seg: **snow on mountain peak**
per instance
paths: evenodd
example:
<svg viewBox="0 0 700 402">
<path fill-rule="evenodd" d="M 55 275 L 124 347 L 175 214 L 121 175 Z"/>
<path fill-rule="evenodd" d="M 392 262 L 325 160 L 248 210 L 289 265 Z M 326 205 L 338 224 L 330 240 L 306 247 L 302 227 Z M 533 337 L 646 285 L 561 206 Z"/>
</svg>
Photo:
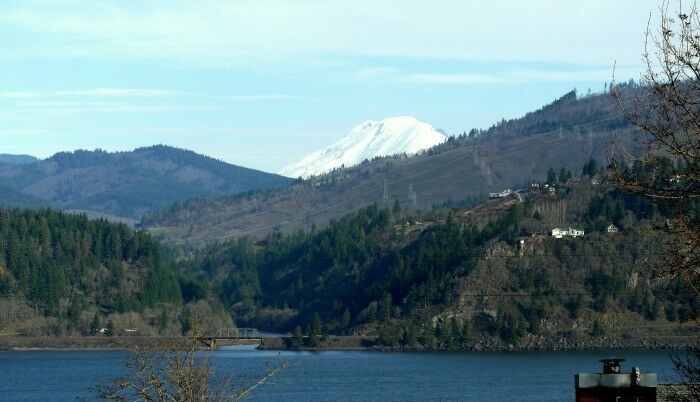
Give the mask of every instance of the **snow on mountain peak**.
<svg viewBox="0 0 700 402">
<path fill-rule="evenodd" d="M 389 117 L 381 121 L 370 120 L 357 125 L 344 137 L 332 145 L 312 153 L 279 171 L 282 175 L 290 177 L 307 177 L 327 172 L 342 166 L 349 167 L 360 163 L 365 160 L 380 156 L 387 156 L 405 153 L 411 155 L 446 141 L 447 137 L 430 125 L 409 116 Z"/>
</svg>

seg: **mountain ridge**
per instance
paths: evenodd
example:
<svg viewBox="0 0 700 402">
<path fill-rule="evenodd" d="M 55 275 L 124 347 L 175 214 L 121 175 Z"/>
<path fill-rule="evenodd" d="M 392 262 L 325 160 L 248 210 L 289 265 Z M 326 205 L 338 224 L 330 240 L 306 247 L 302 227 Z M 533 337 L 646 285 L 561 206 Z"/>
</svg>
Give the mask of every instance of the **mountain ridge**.
<svg viewBox="0 0 700 402">
<path fill-rule="evenodd" d="M 34 156 L 23 154 L 0 154 L 0 164 L 4 163 L 9 164 L 27 164 L 37 162 L 40 160 Z"/>
<path fill-rule="evenodd" d="M 581 167 L 592 158 L 604 159 L 611 141 L 615 138 L 633 150 L 635 145 L 629 141 L 633 129 L 620 111 L 617 101 L 608 93 L 580 97 L 573 91 L 536 110 L 516 119 L 500 122 L 486 130 L 472 130 L 412 157 L 402 155 L 374 159 L 350 168 L 341 169 L 294 184 L 284 189 L 234 196 L 191 200 L 157 212 L 144 220 L 141 224 L 171 244 L 200 246 L 210 242 L 249 236 L 259 237 L 276 230 L 289 232 L 316 225 L 320 227 L 356 209 L 376 203 L 381 206 L 390 205 L 397 199 L 403 208 L 427 210 L 441 206 L 465 203 L 486 198 L 489 192 L 529 185 L 529 180 L 544 176 L 550 168 L 566 167 L 579 177 Z M 621 94 L 625 97 L 632 92 L 620 87 Z"/>
<path fill-rule="evenodd" d="M 89 210 L 139 220 L 142 215 L 177 202 L 200 196 L 221 195 L 280 187 L 291 183 L 291 179 L 280 176 L 226 163 L 191 151 L 163 145 L 157 145 L 121 152 L 108 152 L 100 149 L 92 151 L 81 150 L 57 153 L 49 158 L 27 165 L 0 165 L 0 184 L 35 199 L 43 200 L 55 208 Z"/>
</svg>

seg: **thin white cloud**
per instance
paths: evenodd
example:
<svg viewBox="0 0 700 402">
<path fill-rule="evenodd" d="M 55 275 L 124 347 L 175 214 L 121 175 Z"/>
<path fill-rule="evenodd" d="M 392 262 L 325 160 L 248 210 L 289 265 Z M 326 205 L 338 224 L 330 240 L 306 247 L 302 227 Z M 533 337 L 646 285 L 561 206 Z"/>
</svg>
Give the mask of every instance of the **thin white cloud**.
<svg viewBox="0 0 700 402">
<path fill-rule="evenodd" d="M 91 113 L 95 112 L 104 113 L 163 113 L 189 111 L 200 111 L 221 110 L 228 109 L 224 106 L 206 105 L 175 105 L 169 104 L 167 105 L 119 105 L 103 107 L 88 107 L 72 109 L 71 112 L 76 113 Z"/>
<path fill-rule="evenodd" d="M 0 35 L 13 38 L 12 48 L 3 50 L 1 57 L 54 57 L 169 59 L 188 64 L 211 65 L 262 65 L 278 62 L 295 63 L 335 56 L 386 56 L 420 58 L 448 58 L 489 61 L 540 61 L 574 63 L 608 63 L 615 59 L 623 63 L 638 62 L 641 51 L 641 42 L 649 12 L 657 9 L 656 0 L 573 0 L 562 2 L 547 0 L 503 0 L 499 2 L 439 0 L 328 0 L 321 2 L 309 0 L 240 0 L 117 2 L 54 2 L 23 0 L 8 0 L 0 5 Z"/>
<path fill-rule="evenodd" d="M 232 110 L 230 101 L 239 102 L 260 102 L 299 99 L 299 96 L 284 94 L 208 95 L 201 95 L 189 92 L 159 89 L 109 88 L 96 88 L 97 89 L 49 91 L 22 91 L 0 92 L 0 99 L 5 99 L 8 104 L 0 113 L 0 121 L 31 120 L 38 117 L 51 118 L 67 118 L 84 113 L 157 113 Z M 188 99 L 188 103 L 182 103 L 182 99 Z M 153 103 L 152 99 L 156 99 L 158 103 Z"/>
<path fill-rule="evenodd" d="M 171 104 L 151 104 L 145 105 L 121 103 L 115 103 L 103 104 L 99 103 L 93 104 L 89 103 L 81 104 L 78 103 L 72 106 L 52 106 L 37 104 L 31 104 L 17 107 L 8 111 L 0 111 L 0 121 L 35 121 L 38 119 L 70 119 L 81 114 L 88 114 L 92 115 L 98 113 L 113 114 L 147 114 L 164 113 L 231 110 L 231 108 L 223 105 Z"/>
<path fill-rule="evenodd" d="M 13 129 L 0 129 L 0 137 L 23 137 L 29 135 L 50 135 L 52 134 L 51 130 L 42 128 L 15 128 Z M 11 148 L 24 149 L 26 144 L 10 145 L 6 143 L 1 145 L 4 148 Z"/>
<path fill-rule="evenodd" d="M 253 94 L 249 95 L 229 95 L 224 98 L 235 101 L 253 101 L 276 100 L 290 100 L 299 99 L 299 96 L 280 94 Z"/>
<path fill-rule="evenodd" d="M 475 84 L 513 83 L 517 82 L 507 77 L 488 74 L 474 74 L 472 73 L 458 74 L 419 73 L 421 74 L 407 74 L 396 77 L 397 80 L 401 82 L 431 84 Z"/>
<path fill-rule="evenodd" d="M 383 79 L 389 77 L 395 76 L 401 73 L 397 68 L 389 67 L 363 67 L 358 69 L 351 74 L 351 79 L 361 81 L 376 79 Z"/>
<path fill-rule="evenodd" d="M 524 69 L 512 70 L 489 74 L 471 73 L 444 74 L 440 73 L 397 73 L 391 78 L 398 82 L 424 84 L 454 85 L 483 84 L 511 84 L 553 82 L 570 82 L 611 81 L 613 72 L 612 65 L 609 69 L 599 68 L 587 70 L 564 71 L 558 70 L 528 70 Z M 615 74 L 619 77 L 633 78 L 639 75 L 640 68 L 618 68 Z"/>
<path fill-rule="evenodd" d="M 300 99 L 297 95 L 281 94 L 238 94 L 218 96 L 214 95 L 199 95 L 183 91 L 164 89 L 112 88 L 111 87 L 100 88 L 77 90 L 43 91 L 12 91 L 0 92 L 0 98 L 25 99 L 29 100 L 55 98 L 88 97 L 94 97 L 117 98 L 122 97 L 145 98 L 168 97 L 183 95 L 196 96 L 203 98 L 239 101 L 289 100 Z"/>
<path fill-rule="evenodd" d="M 22 99 L 33 98 L 79 97 L 144 97 L 148 98 L 155 97 L 165 97 L 181 94 L 181 91 L 158 89 L 114 88 L 107 87 L 105 88 L 99 88 L 79 90 L 43 91 L 19 91 L 1 92 L 0 97 L 5 98 L 18 98 Z"/>
</svg>

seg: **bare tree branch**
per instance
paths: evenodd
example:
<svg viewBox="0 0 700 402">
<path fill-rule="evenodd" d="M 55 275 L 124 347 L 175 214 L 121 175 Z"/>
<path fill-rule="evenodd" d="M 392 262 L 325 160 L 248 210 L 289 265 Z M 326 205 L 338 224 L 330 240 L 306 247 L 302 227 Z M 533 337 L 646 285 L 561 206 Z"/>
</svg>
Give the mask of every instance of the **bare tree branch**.
<svg viewBox="0 0 700 402">
<path fill-rule="evenodd" d="M 97 395 L 103 400 L 118 401 L 126 401 L 137 400 L 151 402 L 233 401 L 238 401 L 248 396 L 256 389 L 267 382 L 287 366 L 281 359 L 278 365 L 267 369 L 267 373 L 250 384 L 234 390 L 231 385 L 233 376 L 229 376 L 226 380 L 214 387 L 213 371 L 207 353 L 200 350 L 204 343 L 204 334 L 200 329 L 202 325 L 197 325 L 189 337 L 178 340 L 166 340 L 160 347 L 150 350 L 134 347 L 130 358 L 126 363 L 127 375 L 113 380 L 110 384 L 96 388 Z"/>
<path fill-rule="evenodd" d="M 672 275 L 682 278 L 696 291 L 700 291 L 700 271 L 698 263 L 700 259 L 700 221 L 698 214 L 700 199 L 700 15 L 695 4 L 684 8 L 679 1 L 678 12 L 671 12 L 671 1 L 664 1 L 659 9 L 660 15 L 658 30 L 653 30 L 651 15 L 645 35 L 643 60 L 646 67 L 638 90 L 631 97 L 616 88 L 613 92 L 624 114 L 637 129 L 635 142 L 643 152 L 638 156 L 629 151 L 619 142 L 609 154 L 610 169 L 615 185 L 624 191 L 646 197 L 662 205 L 671 217 L 667 226 L 667 255 L 659 261 L 659 270 L 662 275 Z"/>
</svg>

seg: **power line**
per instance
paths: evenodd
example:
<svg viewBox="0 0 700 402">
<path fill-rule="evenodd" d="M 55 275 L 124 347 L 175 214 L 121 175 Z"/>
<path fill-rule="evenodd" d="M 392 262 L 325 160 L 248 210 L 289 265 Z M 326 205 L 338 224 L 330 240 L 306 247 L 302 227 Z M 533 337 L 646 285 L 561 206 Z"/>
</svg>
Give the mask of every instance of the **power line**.
<svg viewBox="0 0 700 402">
<path fill-rule="evenodd" d="M 388 188 L 387 179 L 385 176 L 384 180 L 383 193 L 383 202 L 385 205 L 388 204 L 389 199 L 388 192 Z"/>
<path fill-rule="evenodd" d="M 246 235 L 265 230 L 272 229 L 279 226 L 300 220 L 304 218 L 299 212 L 296 217 L 283 220 L 274 224 L 250 229 L 233 234 L 204 238 L 197 240 L 189 240 L 185 239 L 170 243 L 171 245 L 192 244 L 197 244 L 242 237 Z M 446 161 L 436 163 L 435 165 L 428 169 L 422 170 L 411 175 L 391 181 L 387 181 L 387 185 L 400 183 L 427 173 L 429 173 L 464 158 L 464 154 L 460 154 Z M 316 209 L 311 212 L 311 216 L 317 216 L 324 212 L 337 208 L 350 202 L 358 200 L 367 196 L 367 192 L 354 196 L 324 208 Z M 510 147 L 548 135 L 559 132 L 560 128 L 556 129 L 534 134 L 505 144 Z M 567 127 L 568 130 L 591 127 L 623 116 L 620 113 L 593 121 Z M 474 144 L 450 149 L 440 153 L 441 155 L 475 149 L 480 145 Z M 497 160 L 523 152 L 530 151 L 525 149 L 521 149 L 508 154 L 502 154 L 489 159 L 492 161 Z M 401 167 L 405 167 L 425 160 L 425 155 L 418 155 L 415 159 L 407 163 L 402 164 Z M 556 137 L 553 141 L 549 141 L 537 146 L 545 146 L 562 140 Z M 503 144 L 486 147 L 481 147 L 481 150 L 501 148 Z M 257 215 L 267 213 L 262 211 L 251 215 L 247 215 L 246 218 L 250 219 Z M 215 225 L 214 227 L 231 222 L 228 220 Z M 255 201 L 252 201 L 238 205 L 252 204 Z"/>
<path fill-rule="evenodd" d="M 411 183 L 409 183 L 408 190 L 408 197 L 410 201 L 414 208 L 418 207 L 417 206 L 417 196 L 414 190 L 413 189 L 413 184 Z"/>
<path fill-rule="evenodd" d="M 501 147 L 501 145 L 495 145 L 485 146 L 478 144 L 470 144 L 450 149 L 440 152 L 440 156 L 457 151 L 472 150 L 479 151 L 492 150 Z M 509 142 L 508 146 L 516 145 L 520 143 L 525 142 L 555 133 L 560 133 L 563 126 L 560 125 L 559 129 L 537 133 L 520 138 L 514 141 Z M 589 122 L 575 125 L 570 125 L 565 129 L 573 130 L 595 125 L 625 116 L 618 112 L 617 114 Z M 401 165 L 402 168 L 416 163 L 423 162 L 425 154 L 419 154 L 408 162 Z M 255 204 L 258 200 L 251 200 L 249 201 L 237 204 L 237 206 L 242 207 L 249 205 Z M 388 184 L 395 184 L 404 180 L 407 178 L 402 178 L 391 182 Z M 228 220 L 219 223 L 210 228 L 211 229 L 229 222 Z M 446 162 L 449 164 L 463 157 L 459 154 L 458 158 Z M 263 211 L 255 214 L 246 216 L 249 218 L 264 213 Z M 616 107 L 604 109 L 604 111 L 617 110 Z M 259 193 L 255 193 L 250 197 L 259 195 Z M 491 158 L 490 160 L 499 159 L 497 158 Z M 438 165 L 439 168 L 445 165 Z M 211 238 L 213 241 L 217 238 Z M 345 202 L 341 202 L 343 205 Z M 436 169 L 431 169 L 431 171 Z"/>
</svg>

